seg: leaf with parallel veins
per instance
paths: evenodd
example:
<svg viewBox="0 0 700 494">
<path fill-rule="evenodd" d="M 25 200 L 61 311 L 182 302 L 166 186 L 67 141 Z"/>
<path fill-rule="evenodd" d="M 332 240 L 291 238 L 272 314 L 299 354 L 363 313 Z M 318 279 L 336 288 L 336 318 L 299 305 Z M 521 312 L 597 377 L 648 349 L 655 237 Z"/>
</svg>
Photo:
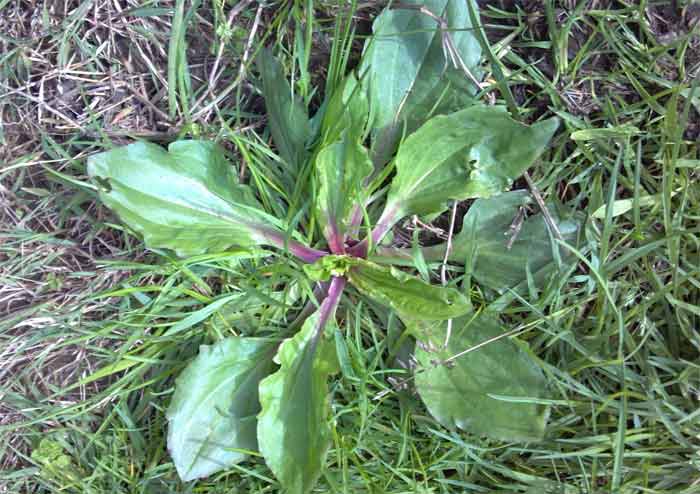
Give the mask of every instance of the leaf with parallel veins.
<svg viewBox="0 0 700 494">
<path fill-rule="evenodd" d="M 335 311 L 346 280 L 334 277 L 329 288 L 329 294 L 319 309 L 306 319 L 302 328 L 295 336 L 284 341 L 280 347 L 275 358 L 280 365 L 279 370 L 260 382 L 260 398 L 262 409 L 258 417 L 258 426 L 257 430 L 259 446 L 267 464 L 287 492 L 294 494 L 307 493 L 312 489 L 321 473 L 330 443 L 329 406 L 327 380 L 330 375 L 339 371 L 334 343 L 328 336 L 331 332 L 326 329 L 327 324 L 333 324 Z"/>
<path fill-rule="evenodd" d="M 182 481 L 205 477 L 243 460 L 247 456 L 243 451 L 257 451 L 256 428 L 256 416 L 260 408 L 258 398 L 258 383 L 275 369 L 272 360 L 277 343 L 274 339 L 228 337 L 211 346 L 201 346 L 199 354 L 185 369 L 177 379 L 175 392 L 168 410 L 168 449 Z"/>
<path fill-rule="evenodd" d="M 125 223 L 142 235 L 147 247 L 171 249 L 181 256 L 220 251 L 234 245 L 242 247 L 256 247 L 262 245 L 271 245 L 282 248 L 288 247 L 291 252 L 310 262 L 323 254 L 286 238 L 284 224 L 265 212 L 249 187 L 238 182 L 234 170 L 224 156 L 223 151 L 215 143 L 207 141 L 185 140 L 170 144 L 167 151 L 158 145 L 140 142 L 91 156 L 88 160 L 88 174 L 101 185 L 100 197 L 104 203 L 117 213 Z"/>
<path fill-rule="evenodd" d="M 537 402 L 543 398 L 546 385 L 544 374 L 530 355 L 519 345 L 507 338 L 503 338 L 503 333 L 497 320 L 485 315 L 470 315 L 453 320 L 451 337 L 445 348 L 447 323 L 422 321 L 402 318 L 410 331 L 422 343 L 416 346 L 415 356 L 418 363 L 418 370 L 415 375 L 415 382 L 418 393 L 430 412 L 440 423 L 449 428 L 456 427 L 475 434 L 483 434 L 503 441 L 535 441 L 543 438 L 549 410 Z M 500 400 L 498 396 L 516 398 L 512 401 Z"/>
<path fill-rule="evenodd" d="M 404 141 L 401 145 L 395 159 L 396 174 L 389 191 L 386 206 L 375 230 L 374 241 L 378 241 L 391 226 L 402 217 L 408 215 L 433 215 L 441 213 L 447 208 L 448 201 L 491 196 L 503 192 L 531 165 L 544 149 L 558 126 L 557 119 L 551 119 L 529 126 L 521 124 L 510 118 L 505 108 L 478 105 L 447 115 L 434 117 Z"/>
</svg>

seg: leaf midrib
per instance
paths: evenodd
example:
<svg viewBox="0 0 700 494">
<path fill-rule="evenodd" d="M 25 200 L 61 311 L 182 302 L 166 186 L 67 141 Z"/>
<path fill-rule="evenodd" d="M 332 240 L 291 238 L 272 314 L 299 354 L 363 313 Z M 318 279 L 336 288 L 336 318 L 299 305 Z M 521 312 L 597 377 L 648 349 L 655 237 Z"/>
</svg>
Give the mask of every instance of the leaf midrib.
<svg viewBox="0 0 700 494">
<path fill-rule="evenodd" d="M 227 364 L 217 367 L 217 374 L 222 367 L 227 367 L 234 368 L 241 365 L 246 362 L 257 361 L 258 363 L 245 372 L 239 374 L 233 373 L 229 373 L 229 377 L 224 379 L 206 394 L 207 398 L 200 401 L 192 410 L 196 410 L 208 402 L 215 393 L 224 386 L 236 381 L 241 378 L 239 385 L 234 388 L 239 391 L 244 388 L 261 367 L 270 363 L 265 358 L 257 359 L 249 358 L 244 361 L 236 361 L 233 365 Z M 215 427 L 210 427 L 208 433 L 202 441 L 196 452 L 190 465 L 187 470 L 188 474 L 193 469 L 197 461 L 201 458 L 204 451 L 209 445 L 208 440 L 214 432 Z M 190 414 L 191 418 L 186 423 L 183 428 L 186 432 L 182 434 L 184 442 L 187 438 L 193 422 L 198 418 L 197 414 Z M 231 416 L 227 416 L 217 413 L 215 416 L 215 424 L 218 425 L 223 418 L 239 422 L 251 416 L 236 418 Z M 232 391 L 231 402 L 235 401 L 238 391 Z"/>
<path fill-rule="evenodd" d="M 184 203 L 180 201 L 170 200 L 166 200 L 156 195 L 149 194 L 134 188 L 130 187 L 123 182 L 116 180 L 125 191 L 132 194 L 144 196 L 156 201 L 168 204 L 173 204 L 186 210 L 193 210 L 231 224 L 236 225 L 244 225 L 254 230 L 259 224 L 244 220 L 241 215 L 233 214 L 228 215 L 203 207 L 199 204 L 195 207 L 190 203 Z M 229 205 L 244 208 L 248 210 L 254 209 L 251 206 L 240 203 L 231 202 L 208 190 L 211 194 Z M 119 201 L 119 206 L 129 211 L 136 216 L 142 217 L 139 211 L 135 210 L 124 205 L 124 201 Z M 262 213 L 267 214 L 262 211 L 252 211 L 256 214 Z M 271 223 L 268 227 L 276 227 L 275 223 Z M 111 192 L 105 193 L 109 196 Z"/>
</svg>

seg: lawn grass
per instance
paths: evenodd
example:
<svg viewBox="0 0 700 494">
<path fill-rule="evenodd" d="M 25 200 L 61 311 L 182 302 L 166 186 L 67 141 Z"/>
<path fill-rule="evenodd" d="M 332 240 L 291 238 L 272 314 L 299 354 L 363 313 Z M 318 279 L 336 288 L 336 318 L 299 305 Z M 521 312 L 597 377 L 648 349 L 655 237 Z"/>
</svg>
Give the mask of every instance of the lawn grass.
<svg viewBox="0 0 700 494">
<path fill-rule="evenodd" d="M 265 192 L 262 202 L 297 201 L 293 184 L 270 166 L 269 136 L 253 57 L 264 45 L 271 45 L 294 75 L 300 96 L 314 105 L 320 100 L 314 90 L 333 72 L 328 62 L 339 19 L 352 19 L 356 35 L 348 58 L 354 63 L 379 5 L 374 2 L 241 2 L 242 8 L 216 1 L 194 5 L 180 0 L 151 3 L 68 0 L 56 5 L 0 0 L 0 215 L 0 492 L 236 493 L 279 492 L 279 487 L 260 457 L 192 485 L 181 484 L 166 452 L 166 413 L 175 377 L 200 346 L 228 334 L 284 330 L 287 325 L 279 303 L 254 297 L 274 289 L 285 303 L 301 308 L 308 290 L 283 254 L 266 260 L 235 250 L 183 260 L 146 250 L 97 199 L 84 171 L 86 155 L 141 137 L 163 143 L 182 135 L 218 139 L 242 165 L 243 174 Z M 484 100 L 506 104 L 525 122 L 557 114 L 563 123 L 548 152 L 530 172 L 543 196 L 556 197 L 588 217 L 575 268 L 542 289 L 501 296 L 504 319 L 529 328 L 523 335 L 549 378 L 552 409 L 546 440 L 534 444 L 503 443 L 444 429 L 433 420 L 411 390 L 395 390 L 392 384 L 406 375 L 392 355 L 400 323 L 386 311 L 361 306 L 340 315 L 342 378 L 333 386 L 333 446 L 317 492 L 356 493 L 700 493 L 700 334 L 700 276 L 698 157 L 700 90 L 693 87 L 700 67 L 700 36 L 692 32 L 697 13 L 692 3 L 613 0 L 521 2 L 479 2 L 493 58 L 487 61 Z M 210 316 L 205 308 L 220 296 L 230 296 L 236 304 Z M 477 305 L 495 296 L 475 285 L 470 294 Z M 280 292 L 282 286 L 296 286 L 298 293 Z"/>
</svg>

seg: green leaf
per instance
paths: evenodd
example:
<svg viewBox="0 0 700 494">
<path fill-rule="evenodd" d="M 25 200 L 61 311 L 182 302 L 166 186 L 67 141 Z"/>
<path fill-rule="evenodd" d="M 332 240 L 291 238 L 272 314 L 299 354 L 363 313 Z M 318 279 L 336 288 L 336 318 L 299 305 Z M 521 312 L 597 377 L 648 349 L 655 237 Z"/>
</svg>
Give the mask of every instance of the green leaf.
<svg viewBox="0 0 700 494">
<path fill-rule="evenodd" d="M 264 99 L 269 119 L 270 131 L 281 158 L 294 170 L 300 169 L 306 157 L 306 151 L 305 146 L 311 135 L 311 126 L 307 112 L 300 101 L 294 97 L 280 62 L 273 56 L 270 49 L 266 48 L 262 50 L 258 58 L 258 65 L 262 78 Z"/>
<path fill-rule="evenodd" d="M 362 187 L 364 179 L 371 173 L 373 168 L 367 151 L 361 143 L 346 131 L 342 135 L 340 140 L 323 148 L 318 154 L 315 161 L 316 176 L 318 181 L 318 192 L 315 199 L 315 206 L 316 216 L 332 251 L 337 253 L 344 252 L 344 240 L 350 224 L 352 214 L 355 208 L 366 201 L 366 189 Z"/>
<path fill-rule="evenodd" d="M 369 104 L 366 90 L 357 80 L 354 74 L 350 73 L 344 80 L 340 88 L 334 92 L 323 109 L 321 128 L 321 145 L 341 140 L 343 133 L 347 133 L 352 141 L 362 142 L 368 121 L 369 113 Z"/>
<path fill-rule="evenodd" d="M 366 92 L 352 73 L 346 77 L 341 85 L 328 100 L 322 110 L 321 136 L 317 145 L 318 151 L 314 158 L 314 167 L 318 187 L 314 207 L 316 217 L 332 251 L 341 254 L 344 250 L 345 235 L 350 225 L 353 214 L 359 214 L 359 209 L 367 200 L 367 189 L 363 185 L 373 169 L 368 152 L 363 145 L 369 110 Z"/>
<path fill-rule="evenodd" d="M 180 256 L 194 255 L 210 251 L 220 251 L 232 245 L 250 247 L 262 244 L 273 244 L 271 237 L 283 237 L 282 233 L 274 228 L 280 222 L 264 212 L 249 187 L 238 183 L 234 169 L 225 158 L 221 149 L 213 142 L 186 140 L 171 143 L 167 151 L 158 145 L 140 142 L 91 156 L 88 160 L 88 174 L 103 187 L 99 195 L 104 203 L 116 212 L 125 223 L 142 235 L 147 247 L 172 249 Z"/>
<path fill-rule="evenodd" d="M 386 10 L 374 21 L 373 28 L 374 37 L 368 42 L 360 72 L 367 82 L 373 114 L 375 133 L 373 156 L 375 163 L 382 164 L 392 155 L 404 130 L 409 134 L 425 122 L 429 117 L 462 109 L 472 104 L 476 86 L 468 77 L 461 67 L 456 67 L 451 58 L 446 57 L 443 36 L 436 19 L 416 9 L 397 8 L 393 10 Z M 424 0 L 410 3 L 422 7 L 445 20 L 456 51 L 469 72 L 476 77 L 480 76 L 479 64 L 481 56 L 481 48 L 473 33 L 467 5 L 467 0 Z"/>
<path fill-rule="evenodd" d="M 330 441 L 329 410 L 327 383 L 328 376 L 338 370 L 334 342 L 325 335 L 332 335 L 332 331 L 324 332 L 324 320 L 319 309 L 307 319 L 300 332 L 283 342 L 276 356 L 280 369 L 260 383 L 260 400 L 263 408 L 258 417 L 258 435 L 259 447 L 267 464 L 288 493 L 297 494 L 310 492 L 321 473 Z M 333 316 L 329 315 L 328 321 L 332 321 Z"/>
<path fill-rule="evenodd" d="M 419 395 L 432 415 L 444 426 L 450 428 L 456 427 L 475 434 L 483 434 L 503 441 L 530 441 L 543 439 L 549 409 L 541 403 L 545 391 L 546 383 L 543 373 L 531 356 L 523 348 L 525 344 L 518 344 L 507 338 L 494 339 L 503 334 L 497 321 L 488 317 L 472 315 L 453 321 L 453 330 L 447 346 L 443 346 L 446 336 L 446 322 L 405 321 L 409 329 L 420 342 L 416 347 L 415 356 L 419 365 L 414 379 Z M 474 349 L 456 358 L 450 364 L 443 364 L 446 360 L 469 349 Z M 511 398 L 506 402 L 503 397 Z"/>
<path fill-rule="evenodd" d="M 498 291 L 502 291 L 516 286 L 527 279 L 528 269 L 534 276 L 536 281 L 541 280 L 556 267 L 555 249 L 558 249 L 558 255 L 562 260 L 570 254 L 569 249 L 559 248 L 552 239 L 547 225 L 542 214 L 536 214 L 526 219 L 511 243 L 511 226 L 516 218 L 520 208 L 532 202 L 528 191 L 513 191 L 486 199 L 479 199 L 473 203 L 464 218 L 461 232 L 454 236 L 449 257 L 451 261 L 463 263 L 469 258 L 472 276 L 480 283 Z M 574 216 L 564 219 L 555 204 L 549 203 L 548 207 L 563 238 L 569 244 L 576 245 L 580 223 Z M 425 259 L 432 261 L 442 261 L 447 245 L 441 244 L 422 249 Z"/>
<path fill-rule="evenodd" d="M 505 190 L 529 167 L 545 148 L 558 126 L 557 119 L 550 119 L 528 127 L 510 118 L 505 108 L 478 105 L 449 115 L 434 117 L 402 143 L 395 160 L 396 174 L 390 189 L 385 210 L 379 223 L 383 229 L 387 229 L 403 216 L 410 214 L 425 215 L 438 214 L 445 210 L 450 199 L 457 200 L 495 195 Z"/>
<path fill-rule="evenodd" d="M 401 314 L 411 317 L 428 320 L 442 320 L 460 316 L 466 313 L 470 308 L 469 302 L 457 289 L 435 286 L 427 283 L 396 268 L 380 266 L 366 260 L 354 258 L 352 261 L 354 265 L 347 272 L 348 280 L 362 293 L 395 310 Z"/>
<path fill-rule="evenodd" d="M 199 355 L 187 366 L 177 379 L 175 393 L 167 413 L 168 421 L 168 448 L 181 480 L 187 481 L 206 476 L 229 467 L 245 458 L 246 454 L 242 450 L 257 451 L 256 430 L 256 416 L 260 408 L 258 398 L 258 385 L 261 379 L 270 374 L 274 369 L 273 359 L 276 343 L 273 339 L 231 337 L 219 341 L 214 346 L 201 346 Z"/>
<path fill-rule="evenodd" d="M 519 207 L 530 202 L 530 195 L 524 190 L 475 201 L 465 217 L 462 230 L 454 240 L 450 260 L 463 263 L 469 257 L 473 276 L 480 283 L 498 291 L 503 291 L 518 285 L 526 280 L 529 272 L 533 275 L 536 282 L 541 282 L 558 267 L 556 261 L 570 256 L 570 250 L 559 247 L 553 239 L 543 215 L 538 213 L 525 220 L 512 243 L 509 235 L 511 226 L 518 213 Z M 559 213 L 555 204 L 549 203 L 548 208 L 564 240 L 569 244 L 576 245 L 581 224 L 575 217 L 564 219 Z"/>
</svg>

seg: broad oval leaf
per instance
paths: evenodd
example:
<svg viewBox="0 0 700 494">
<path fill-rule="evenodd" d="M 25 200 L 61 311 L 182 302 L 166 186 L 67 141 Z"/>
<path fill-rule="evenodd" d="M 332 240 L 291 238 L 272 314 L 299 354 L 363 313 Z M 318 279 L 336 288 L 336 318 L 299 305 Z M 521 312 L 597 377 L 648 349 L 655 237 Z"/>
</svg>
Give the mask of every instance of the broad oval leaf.
<svg viewBox="0 0 700 494">
<path fill-rule="evenodd" d="M 147 247 L 172 249 L 180 256 L 184 256 L 222 250 L 233 245 L 251 247 L 263 244 L 284 246 L 285 240 L 278 221 L 264 211 L 248 186 L 238 183 L 234 170 L 225 158 L 221 149 L 214 142 L 186 140 L 172 143 L 167 150 L 155 144 L 139 142 L 92 156 L 88 159 L 88 174 L 101 185 L 100 197 L 104 203 L 116 212 L 125 223 L 142 235 Z M 294 250 L 296 244 L 289 243 L 290 250 Z"/>
<path fill-rule="evenodd" d="M 478 105 L 448 115 L 434 117 L 402 143 L 395 159 L 396 175 L 391 185 L 385 210 L 379 223 L 385 228 L 407 214 L 428 215 L 441 213 L 446 209 L 448 201 L 491 196 L 506 190 L 534 161 L 544 149 L 558 126 L 558 121 L 554 118 L 529 126 L 521 124 L 510 118 L 505 108 Z"/>
<path fill-rule="evenodd" d="M 353 259 L 353 266 L 348 269 L 347 274 L 348 280 L 362 293 L 395 310 L 401 314 L 411 317 L 428 320 L 444 320 L 465 314 L 471 307 L 469 301 L 457 289 L 436 286 L 427 283 L 398 269 L 391 267 L 384 267 L 362 259 Z"/>
<path fill-rule="evenodd" d="M 276 359 L 280 365 L 279 370 L 260 382 L 260 398 L 262 409 L 258 417 L 258 437 L 259 447 L 267 464 L 286 491 L 293 494 L 310 492 L 320 475 L 324 464 L 330 441 L 329 410 L 327 383 L 328 376 L 338 370 L 334 343 L 324 335 L 324 323 L 332 320 L 332 315 L 322 317 L 322 311 L 318 310 L 305 321 L 303 327 L 295 336 L 284 341 L 278 351 Z"/>
<path fill-rule="evenodd" d="M 258 65 L 262 78 L 264 99 L 269 119 L 270 131 L 281 158 L 291 167 L 292 171 L 299 171 L 306 157 L 306 143 L 312 134 L 311 127 L 307 112 L 299 100 L 295 99 L 280 62 L 273 56 L 269 48 L 264 48 L 258 57 Z"/>
<path fill-rule="evenodd" d="M 463 220 L 461 231 L 454 236 L 448 259 L 463 264 L 469 259 L 470 274 L 480 283 L 500 292 L 513 288 L 526 281 L 529 271 L 536 283 L 541 283 L 558 268 L 555 253 L 555 249 L 562 261 L 571 255 L 569 250 L 557 246 L 541 213 L 530 216 L 523 221 L 516 233 L 513 229 L 521 208 L 534 202 L 527 191 L 520 190 L 505 193 L 486 199 L 478 199 L 471 205 Z M 576 245 L 581 223 L 575 216 L 560 212 L 556 204 L 549 202 L 548 208 L 564 240 L 569 244 Z M 397 262 L 405 265 L 411 257 L 410 249 L 379 248 L 377 260 L 381 262 Z M 442 261 L 447 247 L 445 243 L 421 248 L 425 261 Z"/>
<path fill-rule="evenodd" d="M 256 430 L 256 416 L 260 408 L 258 397 L 258 383 L 275 369 L 273 359 L 277 341 L 257 338 L 228 337 L 211 346 L 201 346 L 199 354 L 185 369 L 177 379 L 175 392 L 168 410 L 168 448 L 181 480 L 186 481 L 204 477 L 224 469 L 246 458 L 246 454 L 239 450 L 257 451 Z"/>
<path fill-rule="evenodd" d="M 549 230 L 543 215 L 539 213 L 524 220 L 518 232 L 514 234 L 511 228 L 519 212 L 520 207 L 531 202 L 531 196 L 525 191 L 517 191 L 475 201 L 465 216 L 460 234 L 455 236 L 449 260 L 464 263 L 469 257 L 472 276 L 480 283 L 500 292 L 514 287 L 527 280 L 528 271 L 532 274 L 534 282 L 543 282 L 557 267 L 557 261 L 566 259 L 570 254 L 570 250 L 559 247 Z M 577 238 L 581 224 L 576 217 L 565 218 L 559 214 L 555 204 L 549 203 L 548 209 L 564 240 L 573 245 L 577 245 Z M 440 261 L 444 255 L 444 245 L 429 248 L 426 256 Z"/>
<path fill-rule="evenodd" d="M 537 402 L 545 396 L 546 382 L 542 371 L 530 355 L 513 341 L 507 338 L 497 338 L 504 334 L 495 319 L 483 315 L 463 317 L 453 322 L 453 329 L 447 347 L 443 346 L 446 336 L 446 322 L 431 323 L 426 321 L 406 320 L 407 327 L 421 343 L 416 346 L 415 357 L 419 364 L 415 376 L 415 382 L 418 393 L 432 415 L 444 426 L 450 428 L 456 427 L 469 432 L 506 441 L 535 441 L 543 438 L 549 412 L 547 407 Z M 448 364 L 442 363 L 465 351 Z M 507 401 L 494 397 L 511 398 Z"/>
<path fill-rule="evenodd" d="M 318 154 L 315 161 L 316 176 L 318 181 L 318 192 L 315 199 L 315 205 L 316 215 L 331 249 L 335 253 L 340 253 L 344 251 L 344 240 L 350 224 L 352 214 L 356 207 L 364 203 L 366 196 L 366 191 L 363 187 L 363 182 L 371 172 L 373 168 L 367 151 L 361 143 L 346 130 L 338 141 L 323 148 Z"/>
<path fill-rule="evenodd" d="M 402 6 L 384 11 L 373 23 L 373 36 L 367 44 L 360 73 L 368 84 L 375 128 L 373 158 L 376 164 L 384 164 L 394 151 L 403 132 L 410 134 L 431 116 L 456 111 L 472 104 L 476 85 L 465 72 L 465 68 L 475 79 L 480 76 L 479 64 L 481 56 L 480 44 L 474 35 L 467 1 L 471 1 L 476 9 L 474 0 L 424 0 L 411 2 L 411 8 Z M 444 21 L 449 31 L 440 31 L 436 16 Z M 445 43 L 448 35 L 451 43 Z"/>
</svg>

